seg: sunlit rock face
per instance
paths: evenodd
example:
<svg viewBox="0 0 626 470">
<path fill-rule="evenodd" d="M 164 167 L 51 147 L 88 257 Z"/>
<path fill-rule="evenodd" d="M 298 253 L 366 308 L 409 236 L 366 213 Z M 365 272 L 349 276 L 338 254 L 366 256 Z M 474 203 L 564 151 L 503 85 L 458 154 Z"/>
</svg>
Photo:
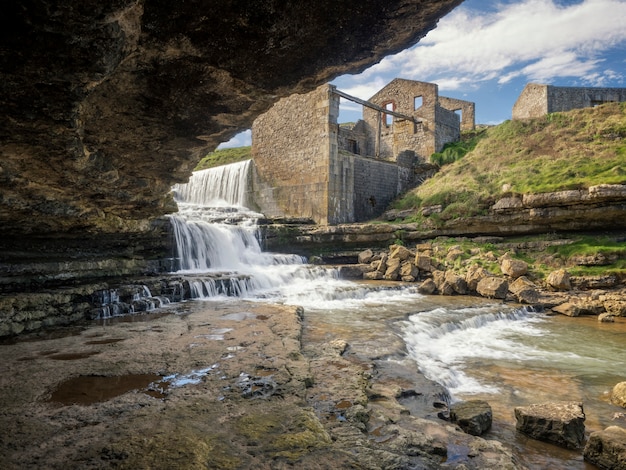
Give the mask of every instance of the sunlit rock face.
<svg viewBox="0 0 626 470">
<path fill-rule="evenodd" d="M 253 119 L 282 96 L 310 90 L 342 73 L 359 71 L 392 53 L 412 45 L 436 25 L 437 20 L 463 0 L 363 0 L 359 2 L 344 0 L 305 2 L 295 0 L 219 1 L 200 0 L 180 2 L 150 0 L 76 1 L 29 0 L 7 4 L 0 20 L 0 236 L 11 237 L 63 234 L 72 236 L 146 232 L 152 218 L 176 210 L 168 193 L 173 183 L 186 181 L 199 158 L 252 123 Z"/>
</svg>

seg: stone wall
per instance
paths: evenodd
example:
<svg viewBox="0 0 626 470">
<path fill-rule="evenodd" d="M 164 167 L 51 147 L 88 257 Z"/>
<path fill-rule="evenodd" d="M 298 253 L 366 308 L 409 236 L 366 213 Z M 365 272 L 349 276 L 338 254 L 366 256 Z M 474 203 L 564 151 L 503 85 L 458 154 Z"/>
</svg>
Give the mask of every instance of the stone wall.
<svg viewBox="0 0 626 470">
<path fill-rule="evenodd" d="M 252 155 L 255 164 L 254 199 L 262 212 L 271 217 L 288 215 L 313 219 L 319 223 L 327 223 L 328 217 L 327 197 L 331 134 L 336 142 L 337 125 L 336 120 L 331 123 L 331 117 L 338 115 L 338 100 L 332 100 L 329 85 L 323 85 L 311 93 L 291 96 L 280 100 L 267 112 L 257 118 L 252 127 L 253 140 Z M 330 107 L 336 107 L 337 111 L 331 112 Z"/>
<path fill-rule="evenodd" d="M 460 122 L 460 127 L 462 131 L 470 131 L 475 129 L 475 105 L 473 102 L 452 98 L 440 96 L 439 101 L 440 106 L 451 111 L 461 111 Z"/>
<path fill-rule="evenodd" d="M 446 143 L 455 142 L 460 141 L 460 118 L 456 112 L 440 107 L 435 107 L 434 138 L 434 146 L 432 147 L 432 151 L 427 154 L 429 157 L 432 153 L 441 151 L 441 150 Z"/>
<path fill-rule="evenodd" d="M 574 109 L 594 106 L 608 102 L 621 102 L 626 101 L 626 88 L 604 88 L 582 87 L 559 87 L 532 83 L 526 85 L 513 107 L 512 114 L 512 119 L 525 119 L 539 117 L 549 113 L 568 111 Z"/>
</svg>

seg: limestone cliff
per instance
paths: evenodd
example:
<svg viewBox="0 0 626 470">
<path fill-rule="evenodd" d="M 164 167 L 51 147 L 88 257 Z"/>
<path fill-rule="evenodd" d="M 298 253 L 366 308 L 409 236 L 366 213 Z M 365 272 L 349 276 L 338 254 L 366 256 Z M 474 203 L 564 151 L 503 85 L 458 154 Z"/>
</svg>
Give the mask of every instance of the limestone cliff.
<svg viewBox="0 0 626 470">
<path fill-rule="evenodd" d="M 186 180 L 200 157 L 241 130 L 250 126 L 254 118 L 282 96 L 307 91 L 341 73 L 356 72 L 380 60 L 385 55 L 415 43 L 436 25 L 437 20 L 463 0 L 405 0 L 390 2 L 384 0 L 299 2 L 294 0 L 221 1 L 199 0 L 176 2 L 152 0 L 76 1 L 29 0 L 5 5 L 0 22 L 0 233 L 3 237 L 60 233 L 73 235 L 146 231 L 149 219 L 176 210 L 168 194 L 172 184 Z"/>
</svg>

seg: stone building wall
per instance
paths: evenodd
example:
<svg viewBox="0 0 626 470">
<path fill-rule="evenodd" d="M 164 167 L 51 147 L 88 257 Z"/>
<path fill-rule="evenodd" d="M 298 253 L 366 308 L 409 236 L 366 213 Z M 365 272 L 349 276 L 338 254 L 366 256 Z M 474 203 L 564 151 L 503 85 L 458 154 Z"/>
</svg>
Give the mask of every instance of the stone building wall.
<svg viewBox="0 0 626 470">
<path fill-rule="evenodd" d="M 552 112 L 562 112 L 585 107 L 590 107 L 608 102 L 621 102 L 626 101 L 626 88 L 567 87 L 560 87 L 532 83 L 526 85 L 513 107 L 512 114 L 512 119 L 525 119 L 539 117 Z"/>
<path fill-rule="evenodd" d="M 440 96 L 439 101 L 440 106 L 448 110 L 455 112 L 459 110 L 461 114 L 460 119 L 460 127 L 461 131 L 470 131 L 475 129 L 475 103 L 463 100 Z"/>
<path fill-rule="evenodd" d="M 433 146 L 427 149 L 429 157 L 432 153 L 441 151 L 441 150 L 446 143 L 452 142 L 456 142 L 460 140 L 460 117 L 456 112 L 440 107 L 436 107 L 435 111 L 434 134 L 434 139 Z"/>
<path fill-rule="evenodd" d="M 253 139 L 252 152 L 254 163 L 253 193 L 256 204 L 267 217 L 289 216 L 310 218 L 320 223 L 326 223 L 328 215 L 328 207 L 327 202 L 331 138 L 336 141 L 336 115 L 338 114 L 338 100 L 331 101 L 330 88 L 325 85 L 308 94 L 296 95 L 281 99 L 267 112 L 256 119 L 252 128 Z M 337 108 L 333 114 L 335 122 L 331 123 L 331 105 Z"/>
</svg>

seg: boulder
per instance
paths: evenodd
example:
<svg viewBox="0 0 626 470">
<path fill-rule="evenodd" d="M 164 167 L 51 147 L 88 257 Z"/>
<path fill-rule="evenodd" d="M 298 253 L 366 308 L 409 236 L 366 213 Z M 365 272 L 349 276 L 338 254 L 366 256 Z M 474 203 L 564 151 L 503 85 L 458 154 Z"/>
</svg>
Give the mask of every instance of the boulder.
<svg viewBox="0 0 626 470">
<path fill-rule="evenodd" d="M 376 270 L 384 274 L 385 273 L 387 269 L 387 265 L 388 255 L 384 252 L 381 256 L 380 260 L 374 262 Z"/>
<path fill-rule="evenodd" d="M 472 435 L 479 436 L 490 429 L 492 424 L 492 410 L 489 404 L 482 400 L 469 400 L 469 401 L 454 403 L 450 408 L 450 420 L 461 428 L 465 432 Z"/>
<path fill-rule="evenodd" d="M 508 291 L 508 282 L 504 279 L 494 276 L 490 276 L 484 278 L 479 281 L 477 285 L 476 290 L 481 296 L 489 298 L 505 299 Z"/>
<path fill-rule="evenodd" d="M 469 290 L 475 292 L 478 284 L 480 280 L 491 275 L 486 269 L 476 264 L 471 264 L 466 273 L 465 279 Z"/>
<path fill-rule="evenodd" d="M 383 278 L 387 280 L 395 281 L 398 280 L 400 269 L 400 265 L 401 261 L 399 258 L 395 258 L 389 257 L 387 261 L 387 268 L 385 271 Z"/>
<path fill-rule="evenodd" d="M 521 276 L 514 280 L 509 286 L 509 290 L 516 298 L 518 302 L 528 304 L 533 304 L 537 302 L 539 297 L 538 292 L 535 285 L 525 276 Z"/>
<path fill-rule="evenodd" d="M 582 310 L 579 306 L 572 302 L 565 302 L 561 304 L 551 308 L 553 312 L 572 317 L 576 317 L 581 314 Z"/>
<path fill-rule="evenodd" d="M 625 382 L 621 382 L 614 386 L 612 390 L 610 399 L 612 403 L 616 405 L 621 407 L 626 408 L 626 380 Z"/>
<path fill-rule="evenodd" d="M 423 254 L 418 252 L 415 258 L 415 264 L 420 271 L 431 272 L 437 270 L 432 261 L 431 256 Z"/>
<path fill-rule="evenodd" d="M 364 274 L 370 271 L 371 269 L 369 265 L 357 264 L 356 265 L 352 264 L 353 265 L 345 265 L 339 266 L 338 270 L 338 274 L 341 279 L 362 279 Z"/>
<path fill-rule="evenodd" d="M 399 275 L 404 282 L 414 282 L 417 278 L 419 274 L 419 270 L 414 264 L 409 261 L 405 261 L 401 263 Z"/>
<path fill-rule="evenodd" d="M 561 270 L 554 271 L 549 274 L 546 280 L 547 284 L 554 289 L 559 290 L 571 290 L 570 276 L 568 272 L 563 269 L 559 269 Z"/>
<path fill-rule="evenodd" d="M 396 258 L 402 261 L 404 261 L 415 256 L 409 249 L 401 245 L 393 245 L 390 250 L 389 259 Z"/>
<path fill-rule="evenodd" d="M 446 260 L 449 262 L 453 263 L 465 253 L 463 249 L 458 245 L 456 245 L 449 248 L 446 256 Z"/>
<path fill-rule="evenodd" d="M 534 439 L 548 442 L 571 449 L 579 448 L 583 444 L 585 428 L 584 424 L 585 418 L 582 403 L 576 402 L 567 402 L 565 403 L 556 403 L 536 404 L 515 408 L 516 430 Z"/>
<path fill-rule="evenodd" d="M 431 295 L 435 293 L 437 291 L 437 287 L 435 283 L 432 279 L 427 279 L 423 282 L 422 282 L 418 288 L 418 292 L 421 294 L 427 295 Z"/>
<path fill-rule="evenodd" d="M 372 270 L 374 271 L 367 272 L 363 274 L 363 279 L 366 280 L 382 280 L 383 278 L 383 273 L 377 270 Z"/>
<path fill-rule="evenodd" d="M 528 265 L 525 261 L 511 258 L 506 258 L 502 260 L 501 267 L 502 272 L 506 275 L 511 277 L 515 279 L 526 274 L 528 271 Z"/>
<path fill-rule="evenodd" d="M 610 313 L 611 315 L 625 317 L 626 315 L 626 300 L 607 299 L 609 300 L 603 301 L 603 306 L 607 313 Z"/>
<path fill-rule="evenodd" d="M 604 430 L 591 433 L 583 453 L 585 461 L 589 462 L 602 469 L 619 470 L 626 470 L 626 429 L 618 426 L 610 426 Z"/>
<path fill-rule="evenodd" d="M 453 290 L 457 294 L 463 295 L 467 294 L 467 284 L 464 278 L 452 271 L 448 270 L 445 274 L 445 283 L 449 284 Z"/>
<path fill-rule="evenodd" d="M 361 264 L 367 264 L 371 262 L 374 255 L 373 251 L 370 249 L 368 249 L 363 251 L 358 254 L 358 263 Z"/>
</svg>

